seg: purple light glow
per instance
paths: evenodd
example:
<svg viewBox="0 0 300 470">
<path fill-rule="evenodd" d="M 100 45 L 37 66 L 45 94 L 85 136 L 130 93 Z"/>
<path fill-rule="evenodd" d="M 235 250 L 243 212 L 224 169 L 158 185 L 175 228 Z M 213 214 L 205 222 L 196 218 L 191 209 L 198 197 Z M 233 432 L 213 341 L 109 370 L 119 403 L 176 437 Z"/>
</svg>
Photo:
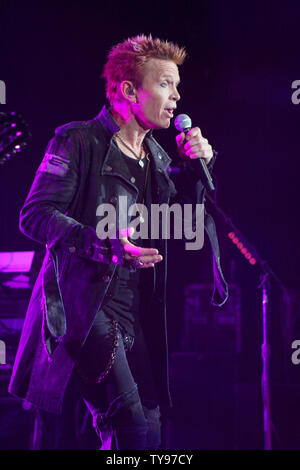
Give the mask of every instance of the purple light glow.
<svg viewBox="0 0 300 470">
<path fill-rule="evenodd" d="M 0 272 L 15 272 L 19 273 L 24 272 L 30 272 L 35 251 L 28 251 L 26 252 L 0 252 Z"/>
<path fill-rule="evenodd" d="M 3 282 L 3 285 L 15 289 L 26 289 L 31 287 L 30 281 L 30 277 L 27 275 L 22 274 L 18 274 L 18 275 L 5 282 Z"/>
</svg>

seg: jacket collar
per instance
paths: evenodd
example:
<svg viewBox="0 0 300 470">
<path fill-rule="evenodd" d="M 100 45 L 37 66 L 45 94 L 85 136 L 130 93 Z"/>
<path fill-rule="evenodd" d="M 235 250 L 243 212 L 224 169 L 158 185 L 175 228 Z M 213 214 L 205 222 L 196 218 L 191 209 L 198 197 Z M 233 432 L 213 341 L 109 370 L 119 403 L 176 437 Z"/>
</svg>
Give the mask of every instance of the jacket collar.
<svg viewBox="0 0 300 470">
<path fill-rule="evenodd" d="M 171 161 L 171 159 L 158 143 L 153 136 L 151 130 L 151 134 L 146 136 L 145 140 L 149 150 L 151 154 L 155 169 L 158 171 L 164 171 L 169 165 Z"/>
<path fill-rule="evenodd" d="M 108 106 L 104 105 L 101 110 L 99 114 L 95 118 L 99 123 L 104 130 L 109 140 L 113 137 L 114 134 L 120 130 L 120 128 L 116 122 L 113 118 L 110 112 L 110 108 Z"/>
<path fill-rule="evenodd" d="M 121 169 L 126 173 L 125 168 L 126 166 L 122 158 L 122 164 L 120 158 L 117 158 L 118 153 L 116 146 L 112 141 L 113 135 L 121 129 L 111 115 L 109 106 L 104 105 L 97 117 L 95 118 L 103 129 L 110 143 L 109 150 L 105 158 L 104 165 L 107 165 L 113 169 L 113 173 L 119 174 Z M 154 138 L 152 129 L 150 130 L 145 138 L 145 142 L 151 154 L 153 165 L 155 170 L 160 172 L 165 170 L 170 163 L 171 159 Z"/>
</svg>

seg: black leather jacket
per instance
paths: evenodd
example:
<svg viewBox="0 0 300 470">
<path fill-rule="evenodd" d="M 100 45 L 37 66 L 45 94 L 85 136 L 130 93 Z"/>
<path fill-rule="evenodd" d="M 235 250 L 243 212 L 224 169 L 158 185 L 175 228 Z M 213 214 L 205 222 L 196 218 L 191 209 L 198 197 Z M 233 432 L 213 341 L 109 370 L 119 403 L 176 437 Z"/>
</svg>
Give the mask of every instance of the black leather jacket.
<svg viewBox="0 0 300 470">
<path fill-rule="evenodd" d="M 120 153 L 113 140 L 113 136 L 119 129 L 107 108 L 103 108 L 95 119 L 84 122 L 73 122 L 57 128 L 53 139 L 49 142 L 44 159 L 38 169 L 32 186 L 20 215 L 20 228 L 25 235 L 46 246 L 46 253 L 41 270 L 34 287 L 25 320 L 9 387 L 10 392 L 49 412 L 61 413 L 64 394 L 81 347 L 89 331 L 95 316 L 106 294 L 117 264 L 124 263 L 123 250 L 119 240 L 100 240 L 95 233 L 98 221 L 97 208 L 102 203 L 115 204 L 118 212 L 118 196 L 123 195 L 127 197 L 128 207 L 136 201 L 137 189 Z M 154 368 L 162 405 L 170 405 L 165 302 L 167 249 L 166 240 L 159 239 L 156 245 L 164 260 L 155 266 L 156 282 L 155 294 L 150 308 L 151 314 L 144 322 L 145 335 L 149 342 Z M 166 170 L 171 160 L 150 133 L 146 136 L 146 143 L 150 152 L 153 168 L 154 187 L 153 202 L 160 204 L 169 202 L 176 193 L 175 187 Z M 221 272 L 218 244 L 212 219 L 206 214 L 206 227 L 214 252 L 214 266 L 216 286 L 214 298 L 217 304 L 223 304 L 228 296 L 226 283 Z M 193 202 L 203 202 L 204 188 L 195 169 L 190 167 L 187 171 L 191 180 L 189 196 Z"/>
</svg>

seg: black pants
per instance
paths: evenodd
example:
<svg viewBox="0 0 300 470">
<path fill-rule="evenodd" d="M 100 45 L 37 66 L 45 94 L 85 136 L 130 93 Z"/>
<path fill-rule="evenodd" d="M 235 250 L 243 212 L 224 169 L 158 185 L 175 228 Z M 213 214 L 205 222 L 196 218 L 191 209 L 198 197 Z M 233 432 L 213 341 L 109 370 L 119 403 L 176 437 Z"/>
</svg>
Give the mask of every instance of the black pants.
<svg viewBox="0 0 300 470">
<path fill-rule="evenodd" d="M 111 436 L 114 436 L 115 448 L 120 449 L 159 449 L 161 441 L 160 413 L 157 396 L 152 378 L 152 373 L 146 345 L 141 328 L 137 327 L 135 339 L 129 336 L 101 310 L 97 314 L 95 320 L 81 351 L 77 366 L 77 377 L 81 394 L 93 417 L 93 424 L 102 442 L 101 449 L 106 450 L 111 448 Z M 105 370 L 112 359 L 112 354 L 115 345 L 115 357 L 112 365 L 108 372 L 100 383 L 96 383 L 96 378 Z"/>
</svg>

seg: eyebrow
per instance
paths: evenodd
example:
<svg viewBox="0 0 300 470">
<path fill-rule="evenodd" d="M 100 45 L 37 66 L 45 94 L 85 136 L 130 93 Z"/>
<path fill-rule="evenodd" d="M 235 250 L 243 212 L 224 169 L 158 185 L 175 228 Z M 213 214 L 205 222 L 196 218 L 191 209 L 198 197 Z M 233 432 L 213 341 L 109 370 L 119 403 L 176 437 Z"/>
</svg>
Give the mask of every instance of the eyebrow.
<svg viewBox="0 0 300 470">
<path fill-rule="evenodd" d="M 171 79 L 173 82 L 173 77 L 170 75 L 163 75 L 162 74 L 161 79 L 166 78 Z M 177 85 L 179 85 L 180 81 L 180 79 L 174 83 Z"/>
</svg>

